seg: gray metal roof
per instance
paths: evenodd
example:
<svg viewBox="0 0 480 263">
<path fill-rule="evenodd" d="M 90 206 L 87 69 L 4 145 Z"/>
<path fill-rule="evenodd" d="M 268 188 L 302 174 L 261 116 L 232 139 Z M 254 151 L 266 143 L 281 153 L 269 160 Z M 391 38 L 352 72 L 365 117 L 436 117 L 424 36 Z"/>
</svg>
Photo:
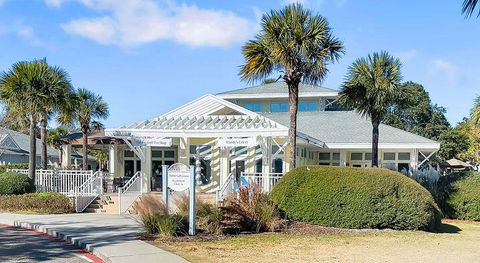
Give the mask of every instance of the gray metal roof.
<svg viewBox="0 0 480 263">
<path fill-rule="evenodd" d="M 24 134 L 19 132 L 8 129 L 2 127 L 0 130 L 0 134 L 6 134 L 10 135 L 12 139 L 13 139 L 20 149 L 8 149 L 10 150 L 5 152 L 5 153 L 16 154 L 22 154 L 26 153 L 28 156 L 29 150 L 29 135 Z M 59 156 L 59 152 L 55 148 L 48 146 L 47 147 L 47 154 L 48 156 L 57 157 Z M 36 141 L 37 155 L 40 155 L 41 144 L 41 140 L 37 139 Z"/>
<path fill-rule="evenodd" d="M 318 112 L 298 112 L 298 131 L 306 134 L 326 143 L 371 143 L 372 131 L 372 126 L 370 121 L 366 118 L 354 111 L 322 111 Z M 437 143 L 437 142 L 415 134 L 383 124 L 379 127 L 380 134 L 379 143 L 395 144 L 424 143 Z M 289 116 L 289 112 L 282 112 L 280 113 L 258 113 L 270 119 L 288 127 L 290 121 Z"/>
<path fill-rule="evenodd" d="M 251 94 L 270 94 L 270 93 L 274 94 L 283 93 L 288 94 L 288 89 L 286 83 L 282 81 L 250 87 L 239 89 L 219 93 L 216 95 L 229 95 L 240 94 L 244 95 Z M 300 95 L 303 93 L 312 93 L 333 92 L 339 92 L 336 90 L 322 87 L 303 83 L 300 83 L 299 87 L 299 91 Z"/>
</svg>

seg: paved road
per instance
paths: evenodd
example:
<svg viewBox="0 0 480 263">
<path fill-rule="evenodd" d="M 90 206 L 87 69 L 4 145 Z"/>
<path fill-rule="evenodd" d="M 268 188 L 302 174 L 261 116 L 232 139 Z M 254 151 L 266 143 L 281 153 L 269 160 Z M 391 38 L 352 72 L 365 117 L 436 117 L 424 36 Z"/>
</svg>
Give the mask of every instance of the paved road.
<svg viewBox="0 0 480 263">
<path fill-rule="evenodd" d="M 72 263 L 95 262 L 86 256 L 84 252 L 62 241 L 60 241 L 52 237 L 24 229 L 4 226 L 0 226 L 0 262 L 16 263 L 19 262 L 52 262 Z"/>
</svg>

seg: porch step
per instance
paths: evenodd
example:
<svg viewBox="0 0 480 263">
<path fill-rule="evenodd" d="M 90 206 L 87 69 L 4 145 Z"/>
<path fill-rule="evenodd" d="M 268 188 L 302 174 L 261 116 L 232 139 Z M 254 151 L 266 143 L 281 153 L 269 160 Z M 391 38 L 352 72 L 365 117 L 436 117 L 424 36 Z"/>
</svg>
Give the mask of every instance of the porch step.
<svg viewBox="0 0 480 263">
<path fill-rule="evenodd" d="M 103 195 L 94 200 L 84 211 L 86 213 L 90 213 L 111 214 L 118 214 L 118 195 L 114 194 L 110 195 Z"/>
</svg>

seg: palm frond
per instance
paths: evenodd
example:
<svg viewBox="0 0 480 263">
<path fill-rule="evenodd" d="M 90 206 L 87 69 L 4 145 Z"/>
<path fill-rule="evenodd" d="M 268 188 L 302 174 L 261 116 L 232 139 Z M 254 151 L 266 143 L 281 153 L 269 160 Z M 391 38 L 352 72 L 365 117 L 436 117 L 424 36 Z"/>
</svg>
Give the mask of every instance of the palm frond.
<svg viewBox="0 0 480 263">
<path fill-rule="evenodd" d="M 477 6 L 478 0 L 464 0 L 463 3 L 462 8 L 462 12 L 466 17 L 470 17 L 474 12 Z M 477 17 L 480 16 L 480 9 L 479 12 L 477 15 Z"/>
</svg>

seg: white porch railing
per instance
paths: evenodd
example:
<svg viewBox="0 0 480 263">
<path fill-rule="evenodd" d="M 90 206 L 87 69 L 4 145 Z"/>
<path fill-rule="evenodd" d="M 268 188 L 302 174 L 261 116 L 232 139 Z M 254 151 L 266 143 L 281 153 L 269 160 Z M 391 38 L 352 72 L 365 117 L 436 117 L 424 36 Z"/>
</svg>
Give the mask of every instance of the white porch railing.
<svg viewBox="0 0 480 263">
<path fill-rule="evenodd" d="M 89 170 L 40 170 L 36 170 L 35 180 L 36 192 L 55 192 L 63 194 L 69 196 L 73 196 L 77 189 L 93 176 L 93 171 Z M 6 171 L 19 173 L 28 175 L 28 169 L 9 169 Z"/>
<path fill-rule="evenodd" d="M 119 214 L 124 214 L 137 199 L 142 193 L 142 186 L 141 173 L 142 172 L 138 171 L 132 177 L 123 187 L 119 187 L 118 190 L 119 210 Z"/>
<path fill-rule="evenodd" d="M 283 173 L 270 173 L 266 175 L 262 173 L 248 173 L 242 172 L 241 176 L 245 178 L 249 183 L 252 183 L 258 185 L 265 192 L 270 192 L 273 188 L 283 176 Z"/>
<path fill-rule="evenodd" d="M 97 171 L 77 189 L 74 194 L 75 198 L 75 207 L 77 213 L 82 212 L 100 195 L 103 194 L 103 175 L 101 171 Z"/>
<path fill-rule="evenodd" d="M 222 201 L 226 199 L 231 192 L 232 194 L 234 187 L 234 173 L 230 173 L 228 177 L 226 179 L 224 183 L 220 188 L 217 194 L 217 199 L 218 201 Z"/>
</svg>

